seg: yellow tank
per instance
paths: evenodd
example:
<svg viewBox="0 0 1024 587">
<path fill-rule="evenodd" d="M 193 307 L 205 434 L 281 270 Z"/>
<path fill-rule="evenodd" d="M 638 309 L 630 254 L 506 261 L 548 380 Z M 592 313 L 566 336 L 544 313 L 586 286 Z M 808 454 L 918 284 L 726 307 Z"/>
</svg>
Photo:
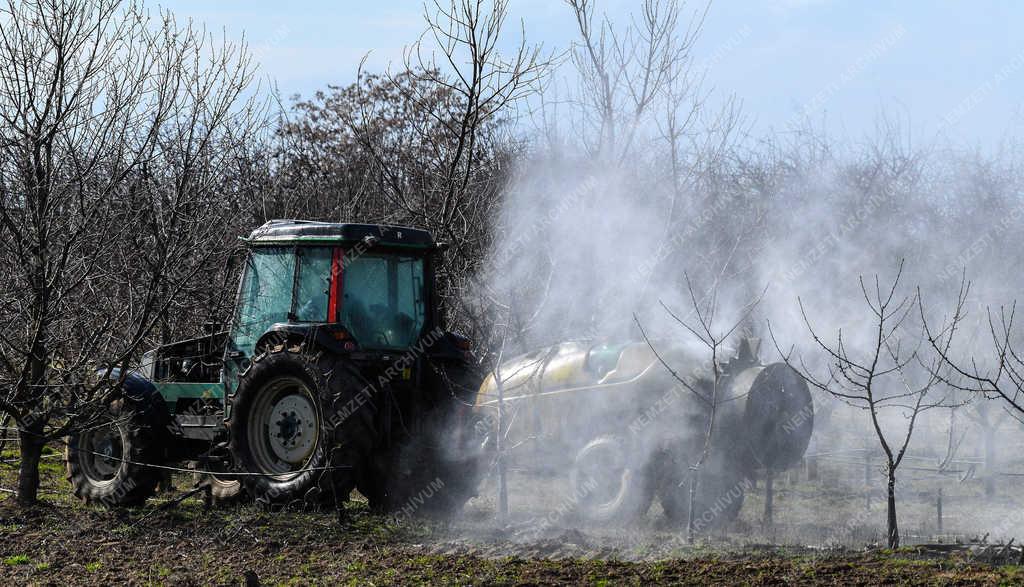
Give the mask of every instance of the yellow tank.
<svg viewBox="0 0 1024 587">
<path fill-rule="evenodd" d="M 505 401 L 517 401 L 533 395 L 548 395 L 578 391 L 603 389 L 609 386 L 622 386 L 637 382 L 645 376 L 666 374 L 653 372 L 661 364 L 647 343 L 599 344 L 576 342 L 567 342 L 533 351 L 504 362 L 496 372 L 491 372 L 484 381 L 477 397 L 477 406 L 488 406 L 496 403 L 499 395 L 494 374 L 500 374 Z"/>
</svg>

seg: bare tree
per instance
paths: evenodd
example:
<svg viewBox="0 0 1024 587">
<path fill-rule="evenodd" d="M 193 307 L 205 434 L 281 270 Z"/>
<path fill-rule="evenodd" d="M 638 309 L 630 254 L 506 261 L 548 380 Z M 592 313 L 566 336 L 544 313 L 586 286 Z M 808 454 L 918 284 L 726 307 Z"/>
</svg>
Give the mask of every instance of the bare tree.
<svg viewBox="0 0 1024 587">
<path fill-rule="evenodd" d="M 991 308 L 987 309 L 987 328 L 992 344 L 992 354 L 988 361 L 980 361 L 975 355 L 962 359 L 956 358 L 951 351 L 948 342 L 957 332 L 967 317 L 967 303 L 972 283 L 963 279 L 950 323 L 938 329 L 924 321 L 928 341 L 942 362 L 949 367 L 951 376 L 944 378 L 945 382 L 957 389 L 981 394 L 986 398 L 999 398 L 1012 415 L 1019 421 L 1024 422 L 1024 355 L 1017 353 L 1014 326 L 1016 314 L 1016 304 L 1000 307 L 997 317 Z"/>
<path fill-rule="evenodd" d="M 154 23 L 138 4 L 109 0 L 75 0 L 70 2 L 30 1 L 7 3 L 0 12 L 0 262 L 5 277 L 0 296 L 0 315 L 13 327 L 0 338 L 0 407 L 18 422 L 21 448 L 18 500 L 34 503 L 39 485 L 38 464 L 44 443 L 95 422 L 118 394 L 130 362 L 183 290 L 195 286 L 197 270 L 207 267 L 218 232 L 212 217 L 218 207 L 209 185 L 230 155 L 232 145 L 241 141 L 237 104 L 253 72 L 245 49 L 216 42 L 203 31 L 177 25 L 168 13 Z"/>
<path fill-rule="evenodd" d="M 454 149 L 441 159 L 442 174 L 437 188 L 443 196 L 439 213 L 445 227 L 454 224 L 460 213 L 460 204 L 468 194 L 474 175 L 480 129 L 490 121 L 508 114 L 507 109 L 540 89 L 548 70 L 548 62 L 541 53 L 541 47 L 528 45 L 524 34 L 509 58 L 498 50 L 507 16 L 508 0 L 499 0 L 488 5 L 482 0 L 432 0 L 424 12 L 428 27 L 426 35 L 434 41 L 429 47 L 420 42 L 411 47 L 406 54 L 407 70 L 418 70 L 427 92 L 434 86 L 447 89 L 457 97 L 462 115 L 453 121 L 441 121 L 454 139 Z"/>
<path fill-rule="evenodd" d="M 523 32 L 516 46 L 507 54 L 498 47 L 506 36 L 508 0 L 487 3 L 482 0 L 432 0 L 425 3 L 424 12 L 427 28 L 422 38 L 406 50 L 403 71 L 386 75 L 382 80 L 360 73 L 360 83 L 375 84 L 391 95 L 387 102 L 367 93 L 345 119 L 349 130 L 361 149 L 372 158 L 372 172 L 386 206 L 408 222 L 429 229 L 452 247 L 439 271 L 439 286 L 450 313 L 479 341 L 489 338 L 489 320 L 465 306 L 467 289 L 472 281 L 476 291 L 485 290 L 476 280 L 491 243 L 490 231 L 515 145 L 501 130 L 515 118 L 517 105 L 543 88 L 551 65 L 541 46 L 528 44 Z M 403 127 L 404 135 L 381 131 L 383 126 L 402 119 L 416 121 Z M 397 102 L 403 109 L 397 112 L 390 107 Z"/>
<path fill-rule="evenodd" d="M 942 344 L 943 340 L 952 340 L 956 334 L 964 331 L 968 317 L 968 308 L 972 284 L 963 276 L 951 320 L 936 330 L 921 314 L 929 343 L 942 364 L 947 368 L 946 374 L 940 374 L 944 383 L 955 389 L 978 397 L 981 401 L 974 402 L 973 409 L 966 414 L 981 430 L 985 472 L 985 493 L 988 498 L 995 494 L 997 436 L 998 430 L 1008 416 L 1024 423 L 1024 361 L 1015 348 L 1017 341 L 1014 327 L 1016 304 L 998 308 L 998 315 L 990 308 L 986 308 L 985 317 L 973 330 L 976 335 L 980 329 L 989 339 L 992 345 L 990 353 L 974 355 Z M 1002 409 L 997 411 L 990 400 L 1000 400 Z M 975 349 L 977 345 L 972 336 L 966 348 Z"/>
<path fill-rule="evenodd" d="M 687 315 L 680 315 L 661 302 L 662 307 L 674 321 L 699 342 L 705 353 L 710 365 L 710 376 L 698 379 L 687 373 L 680 374 L 680 367 L 670 364 L 649 337 L 637 315 L 633 316 L 634 322 L 651 350 L 676 382 L 697 399 L 703 418 L 699 444 L 696 453 L 684 452 L 686 472 L 681 483 L 685 483 L 687 495 L 686 512 L 686 523 L 688 540 L 693 541 L 696 519 L 697 494 L 700 489 L 702 470 L 711 457 L 714 450 L 723 451 L 723 447 L 716 447 L 714 440 L 718 438 L 719 412 L 724 403 L 736 399 L 727 397 L 724 382 L 726 375 L 722 370 L 724 345 L 733 339 L 738 330 L 746 324 L 751 314 L 760 302 L 764 293 L 741 307 L 733 321 L 725 327 L 718 326 L 720 309 L 718 283 L 703 295 L 698 295 L 688 275 L 683 275 L 691 307 Z"/>
<path fill-rule="evenodd" d="M 706 250 L 731 251 L 732 241 L 750 227 L 747 219 L 730 214 L 730 221 L 706 220 L 711 210 L 733 208 L 724 203 L 736 194 L 732 161 L 743 122 L 740 104 L 733 98 L 726 98 L 719 108 L 710 106 L 711 90 L 704 87 L 705 68 L 694 59 L 694 51 L 713 3 L 700 1 L 692 10 L 681 0 L 643 0 L 626 23 L 616 23 L 598 13 L 597 3 L 591 0 L 566 0 L 575 20 L 578 37 L 569 53 L 577 87 L 569 92 L 570 111 L 564 117 L 572 126 L 571 133 L 600 173 L 616 167 L 645 183 L 634 197 L 641 202 L 649 202 L 660 210 L 662 241 L 641 277 L 639 292 L 645 298 L 655 274 L 664 267 L 678 265 L 684 253 L 687 259 Z M 716 269 L 723 262 L 722 257 L 704 259 L 705 264 Z M 749 297 L 757 296 L 757 283 L 750 283 Z"/>
<path fill-rule="evenodd" d="M 902 260 L 892 283 L 883 287 L 879 277 L 875 275 L 873 288 L 869 288 L 863 277 L 859 278 L 862 296 L 870 311 L 870 331 L 852 343 L 841 327 L 834 341 L 825 341 L 816 331 L 807 315 L 803 302 L 799 300 L 803 320 L 827 367 L 825 375 L 819 375 L 801 358 L 795 368 L 810 385 L 866 413 L 875 436 L 885 456 L 887 508 L 887 544 L 891 549 L 900 545 L 896 496 L 897 473 L 914 433 L 918 417 L 928 409 L 950 405 L 947 396 L 934 393 L 940 381 L 937 361 L 928 363 L 919 351 L 924 339 L 923 326 L 920 333 L 908 332 L 912 327 L 908 322 L 919 303 L 919 295 L 899 295 L 899 287 L 904 267 Z M 887 415 L 894 412 L 904 418 L 905 426 L 901 431 Z M 792 350 L 783 353 L 772 331 L 773 341 L 786 362 L 792 366 Z M 947 336 L 943 345 L 948 348 L 949 340 Z"/>
<path fill-rule="evenodd" d="M 625 28 L 617 30 L 607 18 L 595 19 L 595 5 L 591 0 L 566 0 L 575 17 L 580 39 L 569 54 L 578 75 L 579 89 L 576 104 L 584 115 L 577 123 L 592 155 L 610 162 L 620 162 L 633 156 L 638 132 L 646 118 L 664 101 L 668 106 L 669 120 L 673 123 L 669 130 L 673 137 L 682 136 L 700 107 L 699 81 L 692 69 L 692 48 L 700 34 L 710 5 L 710 1 L 685 24 L 681 22 L 684 5 L 676 0 L 644 0 L 640 5 L 638 17 Z M 681 113 L 684 102 L 689 111 Z"/>
</svg>

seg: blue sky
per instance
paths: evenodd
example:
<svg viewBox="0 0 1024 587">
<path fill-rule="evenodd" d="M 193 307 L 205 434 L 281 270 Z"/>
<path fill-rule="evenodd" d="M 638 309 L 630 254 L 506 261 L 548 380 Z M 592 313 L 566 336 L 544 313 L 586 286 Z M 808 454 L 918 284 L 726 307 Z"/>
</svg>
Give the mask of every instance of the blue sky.
<svg viewBox="0 0 1024 587">
<path fill-rule="evenodd" d="M 745 113 L 755 121 L 755 130 L 780 129 L 805 112 L 834 131 L 854 136 L 869 130 L 882 106 L 908 116 L 917 137 L 929 137 L 940 131 L 956 142 L 984 146 L 1021 130 L 1024 99 L 1024 2 L 1010 0 L 969 2 L 938 1 L 738 0 L 713 4 L 704 32 L 695 49 L 696 60 L 708 66 L 707 82 L 721 97 L 731 92 L 743 101 Z M 263 74 L 276 81 L 283 95 L 310 94 L 325 85 L 351 83 L 361 58 L 369 52 L 368 67 L 377 71 L 400 61 L 403 47 L 414 41 L 423 29 L 422 3 L 418 0 L 272 2 L 267 0 L 169 0 L 158 4 L 181 17 L 190 17 L 237 39 L 244 33 L 262 65 Z M 566 49 L 573 40 L 573 23 L 567 8 L 559 0 L 511 0 L 511 21 L 523 20 L 528 39 L 554 50 Z M 597 0 L 598 6 L 614 20 L 624 22 L 637 1 Z M 519 32 L 510 27 L 510 41 Z"/>
</svg>

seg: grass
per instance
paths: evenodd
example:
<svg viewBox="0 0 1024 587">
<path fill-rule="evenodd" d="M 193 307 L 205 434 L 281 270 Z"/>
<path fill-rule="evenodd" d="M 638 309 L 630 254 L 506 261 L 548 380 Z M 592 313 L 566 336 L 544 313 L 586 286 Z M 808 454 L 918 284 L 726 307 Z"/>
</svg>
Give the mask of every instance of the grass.
<svg viewBox="0 0 1024 587">
<path fill-rule="evenodd" d="M 9 556 L 3 560 L 4 565 L 9 566 L 26 565 L 32 562 L 29 556 L 24 554 L 19 554 L 17 555 Z"/>
<path fill-rule="evenodd" d="M 885 565 L 891 567 L 896 568 L 919 567 L 926 567 L 931 566 L 934 562 L 920 559 L 898 558 L 885 558 Z"/>
<path fill-rule="evenodd" d="M 1004 575 L 1009 580 L 1013 582 L 1022 582 L 1024 579 L 1024 569 L 1019 565 L 1004 565 L 999 568 L 1000 573 Z"/>
<path fill-rule="evenodd" d="M 357 574 L 367 570 L 367 564 L 363 561 L 354 561 L 347 564 L 345 570 L 351 573 Z"/>
</svg>

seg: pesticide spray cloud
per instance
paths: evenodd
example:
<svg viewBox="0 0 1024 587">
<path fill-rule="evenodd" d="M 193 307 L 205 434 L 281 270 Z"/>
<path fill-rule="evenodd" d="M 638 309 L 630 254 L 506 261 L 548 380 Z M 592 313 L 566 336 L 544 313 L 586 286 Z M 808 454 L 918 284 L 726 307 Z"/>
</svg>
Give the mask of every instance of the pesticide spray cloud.
<svg viewBox="0 0 1024 587">
<path fill-rule="evenodd" d="M 699 357 L 700 347 L 667 313 L 661 304 L 683 315 L 692 305 L 684 275 L 694 283 L 699 296 L 714 291 L 720 324 L 732 324 L 746 303 L 767 287 L 767 293 L 741 331 L 768 339 L 766 321 L 784 348 L 792 344 L 811 366 L 821 366 L 796 300 L 803 301 L 816 329 L 831 338 L 842 327 L 853 353 L 870 350 L 870 318 L 857 277 L 864 276 L 870 288 L 876 273 L 889 280 L 904 259 L 903 293 L 913 297 L 920 286 L 927 317 L 939 324 L 950 312 L 963 273 L 974 282 L 973 308 L 1010 303 L 1024 280 L 1004 270 L 1021 262 L 1018 244 L 1024 235 L 1020 177 L 1013 158 L 911 148 L 895 127 L 852 147 L 818 136 L 784 147 L 768 140 L 755 153 L 738 148 L 714 168 L 704 168 L 681 189 L 664 174 L 665 162 L 650 154 L 615 164 L 596 164 L 588 157 L 549 152 L 523 161 L 506 192 L 486 281 L 509 302 L 510 334 L 505 356 L 565 340 L 641 340 L 633 316 L 655 337 L 670 337 Z M 865 445 L 863 414 L 819 393 L 814 450 Z M 909 450 L 920 458 L 937 460 L 947 450 L 951 433 L 967 439 L 956 446 L 967 460 L 981 451 L 976 429 L 952 429 L 948 408 L 924 416 Z M 897 408 L 882 419 L 900 435 L 905 415 Z M 762 361 L 780 360 L 772 344 L 761 347 Z M 908 321 L 908 330 L 919 326 L 916 316 Z"/>
</svg>

